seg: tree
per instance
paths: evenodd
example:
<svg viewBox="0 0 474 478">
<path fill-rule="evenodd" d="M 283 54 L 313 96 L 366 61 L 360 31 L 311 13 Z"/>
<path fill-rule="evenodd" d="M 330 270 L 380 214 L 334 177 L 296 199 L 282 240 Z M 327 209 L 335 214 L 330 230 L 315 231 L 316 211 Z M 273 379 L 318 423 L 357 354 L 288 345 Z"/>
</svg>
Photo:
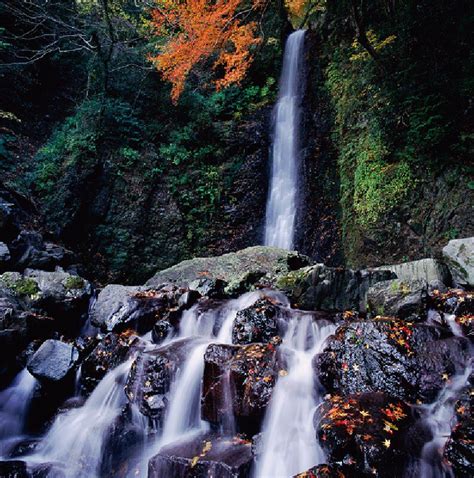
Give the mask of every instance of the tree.
<svg viewBox="0 0 474 478">
<path fill-rule="evenodd" d="M 149 57 L 157 68 L 172 85 L 172 98 L 175 103 L 183 91 L 186 80 L 195 66 L 206 59 L 211 59 L 217 77 L 214 81 L 217 90 L 232 84 L 239 84 L 243 79 L 253 59 L 253 50 L 261 41 L 258 35 L 258 20 L 254 20 L 268 5 L 268 0 L 251 0 L 250 2 L 241 0 L 158 0 L 155 7 L 151 11 L 151 23 L 155 33 L 163 42 L 158 53 Z"/>
</svg>

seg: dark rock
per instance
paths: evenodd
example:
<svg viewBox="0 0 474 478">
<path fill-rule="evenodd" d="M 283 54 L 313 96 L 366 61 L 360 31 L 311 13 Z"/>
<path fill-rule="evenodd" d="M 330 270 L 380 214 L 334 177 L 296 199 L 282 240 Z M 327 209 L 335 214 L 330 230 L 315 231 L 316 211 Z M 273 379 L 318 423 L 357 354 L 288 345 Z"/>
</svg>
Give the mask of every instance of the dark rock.
<svg viewBox="0 0 474 478">
<path fill-rule="evenodd" d="M 9 458 L 17 458 L 32 454 L 36 449 L 39 443 L 38 439 L 25 439 L 16 444 L 9 452 Z"/>
<path fill-rule="evenodd" d="M 225 296 L 224 290 L 227 284 L 226 282 L 220 279 L 210 278 L 201 278 L 193 281 L 189 283 L 189 289 L 193 292 L 197 292 L 201 296 L 211 298 L 221 298 Z"/>
<path fill-rule="evenodd" d="M 27 366 L 29 372 L 41 382 L 47 384 L 60 382 L 70 377 L 77 365 L 79 358 L 79 352 L 73 345 L 57 340 L 50 339 L 45 341 L 30 359 Z"/>
<path fill-rule="evenodd" d="M 277 307 L 268 299 L 261 299 L 249 307 L 238 312 L 234 321 L 232 332 L 232 342 L 235 344 L 248 344 L 258 342 L 264 343 L 268 342 L 274 337 L 278 335 L 277 313 L 278 311 Z"/>
<path fill-rule="evenodd" d="M 320 406 L 315 415 L 315 426 L 320 444 L 327 455 L 328 463 L 340 466 L 343 476 L 373 476 L 396 478 L 402 476 L 405 468 L 412 458 L 418 456 L 422 448 L 416 449 L 408 445 L 406 437 L 414 422 L 409 406 L 395 398 L 386 395 L 382 393 L 368 393 L 359 395 L 351 395 L 344 397 L 334 396 Z"/>
<path fill-rule="evenodd" d="M 474 395 L 473 391 L 474 377 L 470 376 L 470 382 L 455 405 L 456 424 L 447 443 L 444 453 L 445 458 L 451 466 L 453 472 L 456 478 L 470 478 L 472 475 L 474 459 L 474 421 L 472 413 L 474 406 Z"/>
<path fill-rule="evenodd" d="M 188 309 L 194 305 L 199 299 L 202 295 L 196 290 L 189 290 L 187 291 L 181 295 L 178 301 L 178 306 L 182 309 Z"/>
<path fill-rule="evenodd" d="M 160 320 L 153 326 L 152 333 L 152 341 L 156 344 L 161 343 L 169 334 L 173 329 L 173 327 L 169 321 L 165 320 Z"/>
<path fill-rule="evenodd" d="M 345 476 L 342 472 L 340 467 L 333 465 L 329 465 L 324 464 L 313 467 L 306 471 L 298 474 L 292 478 L 345 478 Z"/>
<path fill-rule="evenodd" d="M 26 462 L 22 461 L 0 461 L 0 476 L 3 478 L 30 478 L 27 468 Z"/>
<path fill-rule="evenodd" d="M 97 385 L 108 372 L 125 361 L 131 348 L 138 346 L 138 340 L 136 336 L 125 333 L 120 334 L 110 333 L 105 336 L 87 357 L 82 364 L 81 371 L 81 388 L 84 393 L 88 394 L 92 392 Z"/>
<path fill-rule="evenodd" d="M 34 464 L 29 467 L 29 478 L 67 478 L 67 473 L 63 468 L 63 464 L 51 463 L 44 463 L 40 464 Z"/>
<path fill-rule="evenodd" d="M 164 346 L 157 349 L 140 353 L 132 365 L 128 380 L 125 389 L 128 398 L 131 404 L 136 404 L 139 410 L 143 415 L 159 422 L 163 419 L 168 401 L 167 395 L 170 389 L 171 381 L 177 370 L 183 364 L 186 359 L 194 341 L 187 339 L 183 339 Z"/>
<path fill-rule="evenodd" d="M 165 447 L 154 457 L 149 462 L 148 478 L 161 478 L 165 477 L 184 478 L 203 478 L 208 477 L 231 478 L 248 478 L 253 460 L 250 442 L 239 439 L 227 439 L 215 437 L 211 435 L 199 435 L 199 436 L 171 444 Z"/>
<path fill-rule="evenodd" d="M 7 268 L 11 258 L 10 252 L 8 247 L 4 242 L 0 242 L 0 270 L 4 270 Z"/>
<path fill-rule="evenodd" d="M 130 328 L 140 333 L 145 333 L 151 330 L 156 321 L 161 318 L 173 308 L 177 308 L 179 298 L 182 294 L 182 290 L 175 287 L 162 287 L 158 290 L 146 288 L 117 285 L 108 285 L 100 292 L 91 312 L 92 323 L 105 331 L 120 331 Z"/>
<path fill-rule="evenodd" d="M 48 270 L 53 270 L 57 266 L 66 266 L 72 263 L 74 259 L 73 253 L 63 247 L 49 242 L 45 242 L 41 233 L 33 231 L 29 231 L 23 230 L 12 243 L 10 247 L 13 261 L 16 269 L 22 270 L 26 268 Z"/>
<path fill-rule="evenodd" d="M 0 387 L 6 386 L 24 365 L 20 363 L 19 356 L 20 354 L 27 345 L 28 341 L 26 335 L 21 330 L 15 329 L 6 329 L 4 330 L 0 330 Z"/>
<path fill-rule="evenodd" d="M 263 418 L 279 373 L 282 360 L 273 342 L 268 344 L 252 344 L 243 346 L 212 344 L 207 348 L 204 358 L 205 362 L 202 397 L 202 418 L 214 424 L 222 425 L 229 412 L 227 402 L 230 401 L 238 430 L 252 435 L 256 433 Z"/>
<path fill-rule="evenodd" d="M 373 316 L 377 315 L 384 316 L 394 316 L 406 319 L 422 319 L 426 317 L 427 310 L 428 286 L 425 281 L 410 281 L 397 279 L 393 280 L 380 282 L 370 287 L 367 294 L 367 307 Z"/>
<path fill-rule="evenodd" d="M 410 402 L 418 401 L 432 402 L 444 385 L 447 378 L 455 374 L 464 367 L 469 355 L 469 341 L 461 337 L 453 337 L 445 328 L 385 318 L 380 320 L 368 321 L 359 321 L 340 326 L 334 336 L 330 337 L 324 352 L 315 358 L 315 363 L 321 383 L 329 392 L 345 395 L 358 393 L 382 391 L 400 399 Z"/>
<path fill-rule="evenodd" d="M 366 298 L 369 287 L 379 282 L 396 278 L 391 271 L 371 270 L 354 270 L 339 268 L 331 268 L 321 264 L 316 265 L 300 269 L 279 277 L 276 283 L 276 287 L 285 292 L 292 302 L 305 310 L 343 311 L 352 309 L 366 311 Z"/>
</svg>

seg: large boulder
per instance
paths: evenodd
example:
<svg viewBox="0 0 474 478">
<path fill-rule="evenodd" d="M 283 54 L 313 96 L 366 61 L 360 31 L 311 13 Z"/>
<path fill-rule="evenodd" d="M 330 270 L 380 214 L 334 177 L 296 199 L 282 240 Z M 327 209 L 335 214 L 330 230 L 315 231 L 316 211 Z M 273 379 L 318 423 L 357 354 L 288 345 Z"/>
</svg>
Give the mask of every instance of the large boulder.
<svg viewBox="0 0 474 478">
<path fill-rule="evenodd" d="M 472 288 L 474 285 L 474 237 L 470 237 L 463 239 L 458 239 L 450 240 L 446 246 L 442 249 L 443 256 L 451 272 L 455 285 Z"/>
<path fill-rule="evenodd" d="M 229 410 L 235 418 L 237 428 L 241 431 L 252 435 L 258 432 L 259 425 L 263 419 L 266 408 L 270 400 L 274 386 L 280 372 L 285 373 L 283 362 L 277 347 L 278 340 L 274 340 L 269 344 L 253 344 L 241 346 L 217 344 L 212 344 L 207 348 L 204 358 L 205 363 L 202 396 L 202 417 L 215 425 L 228 426 Z"/>
<path fill-rule="evenodd" d="M 317 436 L 330 464 L 340 466 L 344 476 L 371 476 L 396 478 L 404 475 L 404 470 L 411 460 L 418 456 L 425 442 L 430 439 L 430 435 L 421 425 L 417 427 L 409 406 L 397 399 L 381 393 L 367 393 L 343 397 L 334 395 L 317 409 L 314 419 Z"/>
<path fill-rule="evenodd" d="M 29 372 L 42 383 L 48 384 L 61 382 L 71 376 L 76 368 L 79 358 L 79 351 L 73 345 L 57 340 L 50 339 L 45 341 L 29 360 L 27 367 Z"/>
<path fill-rule="evenodd" d="M 373 315 L 388 316 L 396 316 L 402 318 L 415 320 L 425 318 L 427 312 L 428 290 L 427 282 L 420 280 L 404 280 L 397 279 L 393 280 L 380 282 L 370 287 L 367 294 L 367 308 Z"/>
<path fill-rule="evenodd" d="M 228 283 L 228 293 L 241 293 L 252 288 L 256 283 L 269 284 L 273 283 L 278 275 L 287 273 L 305 266 L 310 263 L 308 258 L 297 253 L 272 247 L 262 246 L 255 246 L 233 253 L 226 254 L 217 257 L 199 258 L 184 261 L 174 266 L 157 273 L 146 284 L 154 287 L 165 282 L 173 282 L 179 285 L 187 285 L 202 278 L 213 279 L 219 279 Z"/>
<path fill-rule="evenodd" d="M 449 270 L 445 264 L 433 258 L 427 258 L 393 265 L 385 265 L 375 268 L 377 270 L 388 270 L 394 273 L 399 280 L 404 281 L 424 281 L 428 283 L 442 283 L 448 285 L 451 283 L 451 276 Z"/>
<path fill-rule="evenodd" d="M 391 271 L 375 270 L 356 270 L 328 267 L 322 264 L 300 269 L 279 277 L 276 283 L 276 287 L 285 292 L 294 304 L 303 309 L 308 310 L 343 311 L 351 309 L 366 311 L 366 299 L 368 288 L 378 282 L 389 280 L 396 277 Z"/>
<path fill-rule="evenodd" d="M 358 321 L 340 326 L 328 341 L 323 353 L 316 357 L 314 362 L 321 382 L 329 392 L 341 395 L 370 392 L 384 392 L 394 397 L 412 403 L 417 401 L 432 402 L 443 387 L 448 379 L 464 368 L 469 356 L 469 341 L 462 337 L 454 337 L 447 328 L 386 318 L 371 321 Z"/>
<path fill-rule="evenodd" d="M 173 310 L 179 311 L 178 302 L 184 290 L 174 286 L 162 286 L 157 289 L 150 288 L 118 285 L 108 285 L 99 293 L 98 297 L 91 310 L 91 322 L 105 331 L 122 331 L 126 329 L 133 329 L 140 333 L 144 333 L 151 330 L 155 322 Z"/>
<path fill-rule="evenodd" d="M 149 461 L 148 478 L 179 477 L 190 477 L 201 478 L 208 477 L 231 478 L 249 478 L 253 460 L 251 443 L 238 438 L 220 438 L 206 433 L 165 446 L 156 456 Z"/>
</svg>

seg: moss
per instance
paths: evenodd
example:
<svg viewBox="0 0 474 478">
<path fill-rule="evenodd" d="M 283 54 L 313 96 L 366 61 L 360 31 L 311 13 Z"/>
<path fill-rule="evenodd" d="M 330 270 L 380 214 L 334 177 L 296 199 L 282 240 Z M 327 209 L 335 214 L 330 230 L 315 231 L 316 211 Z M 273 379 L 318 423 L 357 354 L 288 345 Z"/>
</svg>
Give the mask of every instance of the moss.
<svg viewBox="0 0 474 478">
<path fill-rule="evenodd" d="M 12 274 L 6 273 L 0 276 L 0 281 L 2 282 L 17 295 L 22 296 L 33 296 L 39 292 L 39 288 L 37 282 L 30 278 L 17 278 Z"/>
<path fill-rule="evenodd" d="M 85 283 L 83 279 L 77 276 L 69 276 L 64 282 L 63 286 L 67 289 L 79 289 L 83 288 Z"/>
</svg>

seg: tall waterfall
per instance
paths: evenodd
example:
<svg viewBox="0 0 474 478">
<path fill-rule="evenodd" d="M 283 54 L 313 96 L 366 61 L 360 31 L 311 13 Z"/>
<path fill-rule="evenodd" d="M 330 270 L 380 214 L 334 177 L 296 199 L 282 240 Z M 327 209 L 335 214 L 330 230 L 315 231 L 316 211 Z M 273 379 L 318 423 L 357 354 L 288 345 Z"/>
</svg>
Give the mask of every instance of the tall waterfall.
<svg viewBox="0 0 474 478">
<path fill-rule="evenodd" d="M 300 77 L 305 31 L 299 30 L 290 35 L 286 44 L 283 63 L 283 68 L 280 83 L 280 95 L 275 108 L 274 119 L 274 134 L 272 150 L 272 169 L 266 215 L 265 234 L 265 245 L 289 249 L 293 248 L 297 193 L 298 153 L 298 130 L 300 122 L 300 106 L 301 92 Z"/>
</svg>

